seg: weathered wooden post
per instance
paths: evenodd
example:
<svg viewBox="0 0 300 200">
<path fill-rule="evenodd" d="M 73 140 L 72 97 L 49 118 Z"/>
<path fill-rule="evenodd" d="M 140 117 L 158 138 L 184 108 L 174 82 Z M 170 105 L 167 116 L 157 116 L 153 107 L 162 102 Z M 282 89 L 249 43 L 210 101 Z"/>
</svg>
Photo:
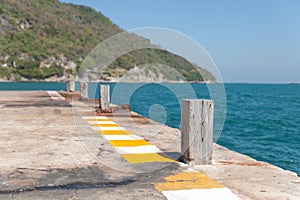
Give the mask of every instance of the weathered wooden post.
<svg viewBox="0 0 300 200">
<path fill-rule="evenodd" d="M 75 92 L 75 83 L 74 76 L 72 74 L 68 73 L 65 74 L 66 80 L 66 91 L 69 92 Z"/>
<path fill-rule="evenodd" d="M 88 83 L 84 82 L 81 82 L 80 85 L 80 99 L 84 100 L 88 100 L 89 99 L 88 94 Z"/>
<path fill-rule="evenodd" d="M 67 80 L 66 82 L 67 92 L 74 92 L 75 90 L 75 81 L 73 80 Z"/>
<path fill-rule="evenodd" d="M 213 134 L 213 122 L 214 104 L 212 100 L 182 100 L 181 119 L 181 146 L 182 160 L 186 163 L 190 165 L 206 165 L 212 163 Z"/>
<path fill-rule="evenodd" d="M 100 85 L 100 98 L 99 103 L 101 113 L 102 112 L 110 112 L 110 86 L 108 85 Z"/>
</svg>

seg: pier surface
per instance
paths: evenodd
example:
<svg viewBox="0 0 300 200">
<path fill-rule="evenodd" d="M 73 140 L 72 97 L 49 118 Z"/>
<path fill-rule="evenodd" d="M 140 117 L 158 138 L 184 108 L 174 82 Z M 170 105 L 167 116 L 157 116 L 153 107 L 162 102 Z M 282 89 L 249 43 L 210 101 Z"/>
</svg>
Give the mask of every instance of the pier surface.
<svg viewBox="0 0 300 200">
<path fill-rule="evenodd" d="M 142 117 L 123 108 L 116 108 L 112 114 L 96 114 L 95 103 L 91 101 L 82 102 L 75 98 L 63 99 L 57 92 L 37 91 L 0 91 L 0 199 L 145 199 L 181 199 L 180 195 L 184 195 L 186 200 L 191 194 L 195 199 L 195 195 L 209 195 L 205 189 L 214 189 L 213 196 L 222 195 L 219 199 L 229 195 L 228 200 L 232 197 L 239 199 L 300 199 L 300 178 L 294 173 L 263 162 L 257 161 L 247 156 L 234 152 L 215 144 L 213 151 L 213 164 L 202 166 L 188 166 L 176 161 L 180 155 L 180 134 L 179 130 L 162 125 Z"/>
</svg>

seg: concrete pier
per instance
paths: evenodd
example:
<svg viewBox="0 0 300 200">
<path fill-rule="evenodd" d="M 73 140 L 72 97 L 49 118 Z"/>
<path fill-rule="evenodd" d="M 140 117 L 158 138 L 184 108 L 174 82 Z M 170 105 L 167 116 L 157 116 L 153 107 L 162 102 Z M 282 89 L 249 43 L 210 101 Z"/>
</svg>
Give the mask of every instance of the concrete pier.
<svg viewBox="0 0 300 200">
<path fill-rule="evenodd" d="M 197 191 L 203 198 L 207 195 L 205 188 L 213 188 L 215 200 L 218 194 L 234 195 L 237 199 L 300 199 L 300 178 L 294 173 L 263 162 L 257 161 L 249 157 L 229 150 L 221 146 L 214 144 L 213 150 L 212 165 L 190 167 L 176 161 L 181 152 L 180 131 L 160 124 L 140 116 L 121 107 L 115 107 L 113 113 L 98 115 L 95 109 L 97 103 L 90 101 L 78 101 L 80 99 L 64 98 L 56 92 L 38 91 L 0 91 L 0 199 L 145 199 L 170 199 L 170 195 L 190 195 L 185 191 Z"/>
</svg>

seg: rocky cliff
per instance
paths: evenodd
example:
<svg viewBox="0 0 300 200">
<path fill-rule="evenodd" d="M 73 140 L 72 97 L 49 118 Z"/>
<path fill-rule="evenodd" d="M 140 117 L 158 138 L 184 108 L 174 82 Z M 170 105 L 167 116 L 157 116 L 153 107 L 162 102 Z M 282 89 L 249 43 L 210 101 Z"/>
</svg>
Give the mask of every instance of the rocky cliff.
<svg viewBox="0 0 300 200">
<path fill-rule="evenodd" d="M 0 0 L 0 79 L 11 81 L 64 81 L 69 74 L 75 76 L 82 62 L 91 50 L 99 43 L 113 35 L 123 31 L 105 16 L 89 7 L 77 5 L 62 3 L 57 0 L 49 0 L 45 1 L 37 0 Z M 148 49 L 137 51 L 122 56 L 112 63 L 104 74 L 94 74 L 89 77 L 93 79 L 114 80 L 120 80 L 123 75 L 137 66 L 152 62 L 161 63 L 177 70 L 189 81 L 215 81 L 214 76 L 206 70 L 200 69 L 204 73 L 191 73 L 194 66 L 186 60 L 167 51 Z M 145 43 L 151 43 L 147 39 L 136 36 Z M 205 78 L 200 75 L 205 73 Z"/>
</svg>

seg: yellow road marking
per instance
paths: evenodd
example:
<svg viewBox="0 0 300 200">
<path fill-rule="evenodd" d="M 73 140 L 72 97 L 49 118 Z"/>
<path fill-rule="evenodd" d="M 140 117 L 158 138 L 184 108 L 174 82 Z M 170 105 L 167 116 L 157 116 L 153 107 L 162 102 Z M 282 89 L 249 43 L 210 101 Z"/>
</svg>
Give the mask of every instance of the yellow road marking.
<svg viewBox="0 0 300 200">
<path fill-rule="evenodd" d="M 169 176 L 164 179 L 168 182 L 162 183 L 156 183 L 155 188 L 159 191 L 182 190 L 197 189 L 206 189 L 219 188 L 223 188 L 223 186 L 216 181 L 212 179 L 204 174 L 200 172 L 184 172 L 178 174 Z"/>
<path fill-rule="evenodd" d="M 98 132 L 103 135 L 132 135 L 132 133 L 128 131 L 124 130 L 99 130 Z"/>
<path fill-rule="evenodd" d="M 109 142 L 112 146 L 119 147 L 132 147 L 136 146 L 151 145 L 150 143 L 144 140 L 110 140 Z"/>
<path fill-rule="evenodd" d="M 117 127 L 120 125 L 116 124 L 90 124 L 91 126 L 96 127 Z"/>
<path fill-rule="evenodd" d="M 150 153 L 148 154 L 122 154 L 123 158 L 129 162 L 129 163 L 134 164 L 140 163 L 155 162 L 177 162 L 168 158 L 166 158 L 156 153 L 150 154 Z"/>
<path fill-rule="evenodd" d="M 123 158 L 129 162 L 130 163 L 134 164 L 139 163 L 160 162 L 175 162 L 177 161 L 162 156 L 157 153 L 139 153 L 135 154 L 122 154 Z M 118 148 L 128 148 L 132 147 L 135 148 L 135 147 L 139 148 L 143 146 L 148 146 L 152 145 L 150 143 L 146 141 L 141 139 L 136 139 L 138 140 L 109 140 L 110 144 L 115 147 Z M 117 124 L 113 124 L 109 123 L 105 124 L 105 121 L 110 122 L 114 122 L 108 118 L 90 118 L 86 117 L 85 121 L 89 122 L 100 121 L 104 123 L 95 124 L 91 123 L 90 122 L 90 126 L 95 127 L 94 129 L 98 127 L 103 127 L 103 129 L 109 129 L 109 127 L 119 127 L 119 125 Z M 124 130 L 97 130 L 98 133 L 104 135 L 110 136 L 111 135 L 134 135 L 134 134 L 128 131 Z"/>
</svg>

